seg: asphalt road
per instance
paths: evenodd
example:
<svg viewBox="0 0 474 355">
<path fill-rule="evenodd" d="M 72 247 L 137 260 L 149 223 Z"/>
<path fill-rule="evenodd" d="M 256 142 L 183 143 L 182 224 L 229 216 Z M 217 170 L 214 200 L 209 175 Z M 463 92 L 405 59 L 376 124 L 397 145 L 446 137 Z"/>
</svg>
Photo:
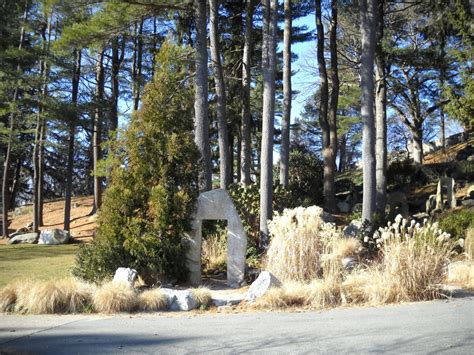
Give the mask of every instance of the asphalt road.
<svg viewBox="0 0 474 355">
<path fill-rule="evenodd" d="M 0 353 L 53 353 L 66 354 L 89 353 L 212 353 L 326 353 L 330 354 L 349 353 L 437 353 L 474 354 L 474 296 L 450 300 L 374 308 L 343 308 L 317 312 L 293 313 L 279 313 L 207 314 L 195 315 L 147 314 L 104 316 L 90 315 L 40 316 L 0 315 Z"/>
</svg>

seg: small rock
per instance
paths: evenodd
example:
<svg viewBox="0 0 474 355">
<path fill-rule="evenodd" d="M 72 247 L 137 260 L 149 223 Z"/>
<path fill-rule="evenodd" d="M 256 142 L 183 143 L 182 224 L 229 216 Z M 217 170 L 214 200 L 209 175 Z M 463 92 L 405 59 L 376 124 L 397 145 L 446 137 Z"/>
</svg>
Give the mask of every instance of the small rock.
<svg viewBox="0 0 474 355">
<path fill-rule="evenodd" d="M 70 238 L 70 234 L 68 231 L 59 229 L 53 229 L 49 230 L 45 230 L 41 231 L 40 236 L 37 244 L 52 245 L 66 244 L 68 243 Z"/>
<path fill-rule="evenodd" d="M 337 202 L 337 207 L 340 212 L 343 213 L 348 213 L 350 210 L 350 204 L 348 202 L 342 201 L 338 203 Z"/>
<path fill-rule="evenodd" d="M 357 203 L 353 206 L 352 211 L 352 212 L 357 213 L 362 212 L 362 203 Z"/>
<path fill-rule="evenodd" d="M 137 276 L 137 271 L 133 269 L 120 267 L 116 271 L 113 280 L 115 282 L 119 282 L 126 283 L 131 286 L 133 286 L 136 278 Z"/>
<path fill-rule="evenodd" d="M 211 300 L 211 304 L 216 305 L 214 306 L 219 307 L 229 305 L 234 305 L 238 304 L 243 301 L 245 297 L 243 296 L 245 295 L 220 295 L 212 298 Z"/>
<path fill-rule="evenodd" d="M 189 311 L 198 308 L 198 302 L 194 297 L 191 291 L 187 290 L 175 290 L 163 288 L 161 289 L 167 298 L 168 309 L 172 311 Z"/>
<path fill-rule="evenodd" d="M 360 220 L 353 220 L 343 229 L 343 233 L 344 237 L 351 238 L 353 238 L 357 236 L 357 235 L 360 231 L 363 225 L 363 222 Z"/>
<path fill-rule="evenodd" d="M 18 244 L 22 243 L 29 244 L 35 244 L 38 239 L 38 233 L 26 233 L 28 234 L 23 234 L 17 235 L 12 238 L 8 241 L 8 244 Z"/>
<path fill-rule="evenodd" d="M 247 300 L 252 301 L 264 295 L 270 288 L 275 287 L 280 287 L 281 283 L 274 275 L 267 271 L 262 271 L 258 277 L 251 285 L 247 293 L 246 298 Z"/>
<path fill-rule="evenodd" d="M 95 223 L 97 221 L 98 217 L 98 215 L 97 214 L 93 214 L 93 215 L 89 217 L 88 221 L 92 223 Z"/>
<path fill-rule="evenodd" d="M 344 269 L 348 271 L 351 271 L 357 265 L 357 261 L 355 257 L 351 256 L 350 256 L 342 259 L 342 264 Z"/>
<path fill-rule="evenodd" d="M 232 311 L 232 306 L 228 305 L 223 305 L 225 306 L 221 306 L 217 307 L 217 312 L 225 312 Z"/>
</svg>

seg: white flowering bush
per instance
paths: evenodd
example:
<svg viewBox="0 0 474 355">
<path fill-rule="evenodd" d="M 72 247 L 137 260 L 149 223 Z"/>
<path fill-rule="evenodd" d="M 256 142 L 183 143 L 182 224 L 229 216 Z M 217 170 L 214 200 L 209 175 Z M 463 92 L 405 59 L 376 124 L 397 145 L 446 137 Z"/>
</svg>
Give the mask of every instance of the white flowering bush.
<svg viewBox="0 0 474 355">
<path fill-rule="evenodd" d="M 423 240 L 430 242 L 436 241 L 438 243 L 448 242 L 450 239 L 450 234 L 445 232 L 440 229 L 437 222 L 432 223 L 424 219 L 423 223 L 421 224 L 412 220 L 410 221 L 404 218 L 400 215 L 397 215 L 393 223 L 389 222 L 386 227 L 381 227 L 373 233 L 373 240 L 377 247 L 381 248 L 384 243 L 390 239 L 398 239 L 402 240 L 413 239 L 413 238 Z M 364 242 L 366 243 L 370 242 L 369 237 L 364 237 Z"/>
</svg>

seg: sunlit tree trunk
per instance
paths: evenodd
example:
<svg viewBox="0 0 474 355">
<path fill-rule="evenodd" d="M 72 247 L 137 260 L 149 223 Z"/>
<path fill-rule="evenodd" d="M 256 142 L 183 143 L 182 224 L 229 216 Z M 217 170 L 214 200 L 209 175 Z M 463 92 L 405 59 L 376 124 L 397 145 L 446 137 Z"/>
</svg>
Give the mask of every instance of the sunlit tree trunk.
<svg viewBox="0 0 474 355">
<path fill-rule="evenodd" d="M 363 126 L 362 158 L 363 164 L 363 201 L 362 216 L 363 220 L 373 221 L 372 220 L 376 205 L 376 176 L 375 171 L 376 167 L 375 158 L 375 133 L 374 110 L 374 58 L 376 38 L 375 34 L 376 0 L 360 0 L 361 36 L 362 47 L 361 48 L 361 67 L 360 71 L 361 83 L 361 114 Z"/>
<path fill-rule="evenodd" d="M 200 153 L 199 186 L 200 191 L 206 191 L 212 189 L 212 175 L 209 136 L 208 98 L 208 56 L 207 51 L 206 0 L 195 0 L 196 39 L 195 40 L 195 100 L 194 104 L 195 118 L 195 141 Z"/>
<path fill-rule="evenodd" d="M 226 97 L 224 77 L 221 61 L 220 53 L 218 21 L 218 11 L 219 5 L 218 0 L 209 0 L 210 8 L 210 31 L 211 53 L 212 64 L 214 72 L 217 106 L 216 110 L 218 129 L 219 157 L 220 171 L 220 188 L 225 189 L 228 187 L 231 182 L 231 165 L 229 145 L 229 137 L 226 120 Z"/>
<path fill-rule="evenodd" d="M 93 124 L 93 157 L 94 179 L 94 200 L 93 213 L 97 212 L 101 206 L 102 196 L 102 179 L 97 175 L 98 171 L 98 164 L 101 158 L 101 143 L 103 115 L 102 105 L 104 98 L 104 82 L 105 76 L 103 62 L 104 54 L 104 50 L 102 47 L 98 52 L 98 56 L 96 66 L 96 91 L 95 95 L 96 105 Z"/>
<path fill-rule="evenodd" d="M 246 17 L 242 71 L 242 118 L 241 133 L 242 137 L 241 142 L 241 177 L 240 181 L 245 184 L 250 184 L 251 182 L 251 138 L 251 123 L 250 100 L 251 65 L 252 37 L 253 18 L 254 4 L 253 5 L 254 0 L 247 0 L 246 7 Z"/>
<path fill-rule="evenodd" d="M 289 174 L 289 161 L 290 139 L 290 125 L 292 100 L 291 71 L 291 46 L 292 24 L 291 0 L 284 0 L 284 6 L 285 22 L 284 29 L 283 62 L 283 114 L 281 124 L 281 138 L 280 161 L 280 184 L 285 187 L 288 186 Z"/>
<path fill-rule="evenodd" d="M 71 101 L 74 111 L 70 118 L 69 127 L 68 150 L 68 159 L 66 177 L 66 183 L 64 215 L 64 225 L 63 229 L 69 231 L 70 229 L 70 215 L 71 209 L 72 187 L 74 164 L 74 144 L 77 119 L 77 107 L 81 66 L 81 50 L 75 49 L 74 52 L 75 61 L 73 70 L 72 85 L 72 92 Z"/>
<path fill-rule="evenodd" d="M 272 190 L 273 146 L 275 99 L 276 43 L 277 19 L 277 10 L 278 4 L 277 0 L 262 0 L 263 12 L 263 31 L 262 54 L 263 88 L 262 138 L 261 151 L 260 192 L 260 241 L 263 248 L 268 247 L 268 227 L 267 222 L 272 216 Z"/>
<path fill-rule="evenodd" d="M 376 164 L 376 210 L 381 216 L 385 216 L 387 177 L 386 178 L 387 160 L 387 124 L 386 120 L 387 114 L 387 104 L 386 65 L 385 56 L 382 47 L 384 20 L 384 0 L 380 0 L 377 9 L 377 39 L 377 43 L 375 53 L 375 78 L 376 82 L 375 97 L 375 118 L 376 140 L 375 152 Z"/>
</svg>

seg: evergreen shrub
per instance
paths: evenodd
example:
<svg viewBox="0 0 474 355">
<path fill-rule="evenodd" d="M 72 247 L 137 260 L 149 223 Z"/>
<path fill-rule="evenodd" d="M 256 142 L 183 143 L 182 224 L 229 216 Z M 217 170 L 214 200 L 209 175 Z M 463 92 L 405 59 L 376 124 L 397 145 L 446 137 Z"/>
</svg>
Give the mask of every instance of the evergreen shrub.
<svg viewBox="0 0 474 355">
<path fill-rule="evenodd" d="M 96 237 L 92 244 L 83 246 L 77 254 L 74 275 L 87 280 L 97 282 L 111 276 L 118 266 L 135 268 L 147 283 L 153 283 L 164 278 L 173 279 L 183 279 L 188 275 L 185 263 L 185 235 L 190 229 L 190 217 L 198 194 L 197 179 L 197 163 L 199 154 L 193 138 L 193 90 L 189 78 L 189 66 L 186 60 L 190 53 L 188 49 L 165 42 L 157 55 L 154 79 L 146 86 L 141 109 L 133 114 L 129 128 L 119 140 L 109 159 L 109 182 L 99 214 Z"/>
</svg>

